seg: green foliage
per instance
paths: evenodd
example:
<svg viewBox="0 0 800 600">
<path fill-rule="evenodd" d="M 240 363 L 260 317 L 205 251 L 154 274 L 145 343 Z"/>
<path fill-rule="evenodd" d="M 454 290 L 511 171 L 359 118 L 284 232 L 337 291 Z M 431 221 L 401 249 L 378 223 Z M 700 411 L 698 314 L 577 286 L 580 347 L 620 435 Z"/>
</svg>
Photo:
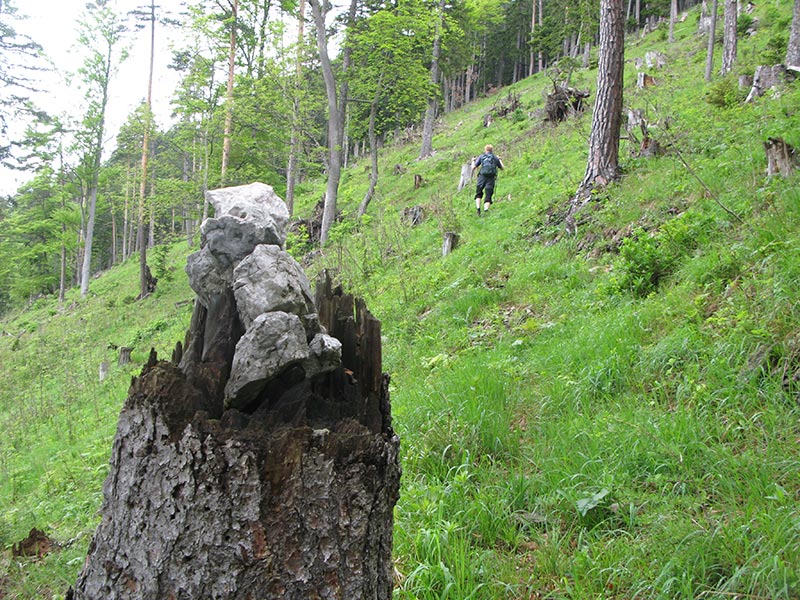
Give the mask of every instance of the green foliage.
<svg viewBox="0 0 800 600">
<path fill-rule="evenodd" d="M 788 43 L 788 34 L 784 31 L 778 31 L 770 36 L 765 49 L 761 55 L 761 63 L 769 65 L 780 64 L 785 60 Z"/>
<path fill-rule="evenodd" d="M 152 274 L 157 278 L 159 282 L 164 283 L 172 281 L 174 274 L 175 267 L 168 261 L 170 248 L 167 244 L 159 244 L 150 250 L 149 255 L 151 260 Z"/>
<path fill-rule="evenodd" d="M 656 289 L 661 281 L 672 274 L 682 259 L 690 252 L 699 246 L 708 235 L 706 230 L 710 224 L 694 216 L 686 213 L 663 224 L 658 231 L 650 232 L 640 228 L 624 241 L 620 248 L 621 263 L 618 283 L 621 289 L 629 290 L 639 297 L 645 297 Z"/>
<path fill-rule="evenodd" d="M 305 255 L 313 250 L 313 245 L 305 224 L 301 224 L 287 232 L 286 249 L 296 260 L 301 261 Z"/>
<path fill-rule="evenodd" d="M 737 36 L 741 37 L 747 35 L 748 30 L 753 26 L 754 22 L 754 17 L 747 13 L 742 13 L 738 15 L 737 22 Z"/>
<path fill-rule="evenodd" d="M 738 82 L 734 76 L 729 74 L 711 85 L 706 95 L 706 101 L 713 106 L 724 109 L 728 109 L 740 104 L 746 97 L 746 92 L 739 89 Z"/>
</svg>

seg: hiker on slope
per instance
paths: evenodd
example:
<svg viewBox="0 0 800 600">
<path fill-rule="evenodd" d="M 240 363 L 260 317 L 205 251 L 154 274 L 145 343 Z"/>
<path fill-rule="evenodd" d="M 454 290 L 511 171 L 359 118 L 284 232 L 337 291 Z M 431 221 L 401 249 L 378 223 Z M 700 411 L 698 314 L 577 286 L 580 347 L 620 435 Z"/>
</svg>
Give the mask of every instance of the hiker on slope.
<svg viewBox="0 0 800 600">
<path fill-rule="evenodd" d="M 492 203 L 492 200 L 498 169 L 504 169 L 501 159 L 493 153 L 493 147 L 490 143 L 485 146 L 485 152 L 479 156 L 474 160 L 472 172 L 478 169 L 478 174 L 476 194 L 475 198 L 477 211 L 477 215 L 481 216 L 481 200 L 483 197 L 483 209 L 485 214 Z"/>
</svg>

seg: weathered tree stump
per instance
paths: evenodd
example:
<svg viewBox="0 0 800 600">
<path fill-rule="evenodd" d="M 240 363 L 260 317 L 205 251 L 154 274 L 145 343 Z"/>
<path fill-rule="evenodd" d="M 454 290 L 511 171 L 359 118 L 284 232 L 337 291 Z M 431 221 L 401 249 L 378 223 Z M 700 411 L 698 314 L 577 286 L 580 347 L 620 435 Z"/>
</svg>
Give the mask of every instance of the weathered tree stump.
<svg viewBox="0 0 800 600">
<path fill-rule="evenodd" d="M 445 232 L 443 236 L 443 240 L 442 251 L 443 256 L 447 256 L 457 247 L 459 239 L 459 235 L 455 232 Z"/>
<path fill-rule="evenodd" d="M 589 96 L 589 90 L 580 90 L 570 87 L 554 84 L 554 91 L 546 95 L 545 110 L 547 116 L 546 120 L 552 122 L 557 122 L 565 120 L 570 116 L 579 113 L 583 111 L 585 107 L 585 101 Z"/>
<path fill-rule="evenodd" d="M 473 161 L 471 160 L 463 164 L 462 163 L 460 177 L 457 189 L 460 193 L 466 186 L 468 186 L 472 178 L 472 169 Z"/>
<path fill-rule="evenodd" d="M 650 75 L 646 73 L 642 72 L 637 72 L 637 88 L 642 89 L 653 86 L 657 85 L 656 80 Z"/>
<path fill-rule="evenodd" d="M 148 265 L 145 265 L 145 269 L 146 291 L 138 296 L 137 299 L 140 300 L 147 296 L 155 291 L 157 284 L 158 279 L 153 276 Z"/>
<path fill-rule="evenodd" d="M 754 72 L 752 87 L 745 101 L 747 103 L 751 102 L 756 98 L 761 96 L 768 90 L 782 83 L 786 74 L 786 66 L 778 64 L 773 66 L 758 66 Z"/>
<path fill-rule="evenodd" d="M 110 363 L 107 361 L 102 361 L 99 367 L 99 381 L 102 382 L 106 379 L 110 368 Z"/>
<path fill-rule="evenodd" d="M 800 159 L 797 150 L 780 138 L 774 138 L 770 137 L 764 144 L 767 161 L 767 176 L 779 174 L 787 178 L 800 164 Z"/>
<path fill-rule="evenodd" d="M 401 218 L 403 222 L 412 227 L 416 226 L 422 223 L 425 211 L 423 207 L 419 205 L 403 209 Z"/>
<path fill-rule="evenodd" d="M 203 247 L 187 269 L 198 298 L 183 352 L 175 350 L 180 363 L 157 360 L 153 353 L 139 377 L 134 379 L 119 419 L 99 524 L 78 581 L 67 597 L 79 600 L 263 600 L 325 598 L 390 600 L 393 586 L 392 545 L 393 509 L 399 493 L 399 440 L 392 430 L 387 375 L 382 373 L 380 324 L 362 303 L 322 278 L 317 288 L 316 301 L 308 297 L 302 280 L 286 283 L 274 293 L 267 293 L 272 283 L 251 276 L 282 260 L 286 270 L 273 278 L 282 282 L 299 267 L 279 246 L 257 243 L 251 254 L 222 269 L 223 253 Z M 272 347 L 255 346 L 253 357 L 287 356 L 286 343 L 298 344 L 302 351 L 275 371 L 240 387 L 230 385 L 239 367 L 251 333 L 272 318 L 294 327 L 301 337 L 288 341 L 285 335 Z M 242 236 L 225 235 L 214 242 L 234 246 Z M 263 301 L 281 303 L 265 308 L 249 304 Z M 280 234 L 289 214 L 285 212 L 276 228 Z M 256 261 L 253 270 L 246 270 L 245 261 Z M 229 218 L 226 226 L 245 218 Z M 247 296 L 240 288 L 252 285 Z M 248 215 L 259 208 L 247 206 Z"/>
<path fill-rule="evenodd" d="M 51 551 L 57 544 L 42 531 L 36 528 L 32 528 L 27 537 L 19 542 L 12 545 L 12 557 L 29 557 L 40 558 L 51 552 Z"/>
<path fill-rule="evenodd" d="M 119 352 L 118 365 L 122 366 L 131 363 L 131 356 L 132 348 L 123 346 L 119 348 Z"/>
</svg>

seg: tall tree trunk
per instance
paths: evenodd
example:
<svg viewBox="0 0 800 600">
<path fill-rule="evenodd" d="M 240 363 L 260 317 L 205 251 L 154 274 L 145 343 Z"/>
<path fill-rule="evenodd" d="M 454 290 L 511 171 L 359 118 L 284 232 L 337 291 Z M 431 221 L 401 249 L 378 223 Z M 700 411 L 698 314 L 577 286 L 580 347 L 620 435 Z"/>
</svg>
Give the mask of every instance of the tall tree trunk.
<svg viewBox="0 0 800 600">
<path fill-rule="evenodd" d="M 589 143 L 589 154 L 585 175 L 569 207 L 566 218 L 566 228 L 569 233 L 576 233 L 576 225 L 575 214 L 589 202 L 592 189 L 598 186 L 604 186 L 619 177 L 618 157 L 619 153 L 619 136 L 621 123 L 624 56 L 624 0 L 601 0 L 600 9 L 600 29 L 597 91 Z"/>
<path fill-rule="evenodd" d="M 800 68 L 800 0 L 794 0 L 793 9 L 793 15 L 789 39 L 787 48 L 786 61 L 786 66 Z"/>
<path fill-rule="evenodd" d="M 129 255 L 128 244 L 129 216 L 130 189 L 131 187 L 131 167 L 129 162 L 126 168 L 126 175 L 124 193 L 123 219 L 122 232 L 122 261 L 126 261 Z"/>
<path fill-rule="evenodd" d="M 677 0 L 670 0 L 670 12 L 669 29 L 668 40 L 670 44 L 675 42 L 674 30 L 676 21 L 677 20 L 678 4 Z"/>
<path fill-rule="evenodd" d="M 228 59 L 228 70 L 225 118 L 221 167 L 220 172 L 220 184 L 225 185 L 230 158 L 231 146 L 231 141 L 233 118 L 233 108 L 234 100 L 233 96 L 236 44 L 236 34 L 238 14 L 238 0 L 232 0 L 231 6 L 232 12 L 229 50 Z"/>
<path fill-rule="evenodd" d="M 713 0 L 711 11 L 709 29 L 708 35 L 707 52 L 705 71 L 705 81 L 711 81 L 713 66 L 713 60 L 715 41 L 718 6 L 718 0 Z"/>
<path fill-rule="evenodd" d="M 721 74 L 724 76 L 732 70 L 737 58 L 737 0 L 725 0 L 723 50 Z"/>
<path fill-rule="evenodd" d="M 146 107 L 141 158 L 141 174 L 138 215 L 139 221 L 138 235 L 140 278 L 140 297 L 144 299 L 150 292 L 151 280 L 147 263 L 147 245 L 145 241 L 145 227 L 144 223 L 146 200 L 146 190 L 147 174 L 150 146 L 150 131 L 152 124 L 152 90 L 154 63 L 155 37 L 155 9 L 154 0 L 150 2 L 150 22 L 151 28 L 149 73 L 148 77 Z"/>
<path fill-rule="evenodd" d="M 117 239 L 118 235 L 115 205 L 113 198 L 110 200 L 111 218 L 111 265 L 114 266 L 117 262 Z"/>
<path fill-rule="evenodd" d="M 466 70 L 465 79 L 464 91 L 463 104 L 467 103 L 471 100 L 472 94 L 472 87 L 474 75 L 474 55 L 468 65 Z"/>
<path fill-rule="evenodd" d="M 315 22 L 317 43 L 326 91 L 328 106 L 328 175 L 320 235 L 320 245 L 324 246 L 328 240 L 330 229 L 335 220 L 337 211 L 338 187 L 341 174 L 342 146 L 342 140 L 344 117 L 344 102 L 339 101 L 339 95 L 331 61 L 328 54 L 327 46 L 328 42 L 325 24 L 325 14 L 319 0 L 309 0 L 309 5 Z"/>
<path fill-rule="evenodd" d="M 155 209 L 151 204 L 149 208 L 149 215 L 148 238 L 148 249 L 155 246 Z"/>
<path fill-rule="evenodd" d="M 110 41 L 106 49 L 106 61 L 104 67 L 104 77 L 102 87 L 101 105 L 98 116 L 100 120 L 97 126 L 96 136 L 93 142 L 93 156 L 91 160 L 92 167 L 91 171 L 88 204 L 88 212 L 84 245 L 83 264 L 80 272 L 81 288 L 81 296 L 85 297 L 88 293 L 89 281 L 91 273 L 91 263 L 93 240 L 93 232 L 95 219 L 99 173 L 101 163 L 106 109 L 108 100 L 108 90 L 111 68 L 113 45 Z"/>
<path fill-rule="evenodd" d="M 298 35 L 293 105 L 292 116 L 292 126 L 290 140 L 290 147 L 286 177 L 287 181 L 286 202 L 290 217 L 293 213 L 294 197 L 298 162 L 300 135 L 300 106 L 298 97 L 302 74 L 302 64 L 305 17 L 305 0 L 300 0 L 298 8 Z"/>
<path fill-rule="evenodd" d="M 60 252 L 59 302 L 63 303 L 65 299 L 66 289 L 67 252 L 66 243 L 66 238 L 67 228 L 66 223 L 62 223 L 61 228 L 62 241 Z M 64 178 L 63 155 L 59 154 L 62 159 L 59 171 L 59 191 L 61 198 L 61 207 L 63 211 L 66 207 L 66 202 L 64 186 Z"/>
<path fill-rule="evenodd" d="M 539 6 L 538 17 L 539 21 L 538 22 L 539 28 L 542 29 L 543 27 L 543 0 L 538 0 L 538 8 Z M 544 70 L 544 66 L 543 51 L 540 50 L 538 54 L 538 71 L 540 72 Z"/>
<path fill-rule="evenodd" d="M 441 51 L 441 33 L 446 2 L 445 0 L 439 0 L 438 11 L 436 18 L 436 28 L 433 42 L 433 46 L 431 68 L 431 81 L 433 85 L 432 95 L 428 100 L 428 104 L 424 118 L 422 136 L 422 144 L 419 158 L 423 159 L 432 155 L 433 151 L 432 143 L 433 133 L 433 129 L 438 103 L 439 67 L 439 62 Z"/>
<path fill-rule="evenodd" d="M 537 5 L 537 0 L 532 0 L 531 3 L 532 13 L 530 26 L 531 36 L 532 41 L 535 34 L 536 27 Z M 531 47 L 530 54 L 529 76 L 532 76 L 535 72 L 535 53 L 532 45 Z"/>
</svg>

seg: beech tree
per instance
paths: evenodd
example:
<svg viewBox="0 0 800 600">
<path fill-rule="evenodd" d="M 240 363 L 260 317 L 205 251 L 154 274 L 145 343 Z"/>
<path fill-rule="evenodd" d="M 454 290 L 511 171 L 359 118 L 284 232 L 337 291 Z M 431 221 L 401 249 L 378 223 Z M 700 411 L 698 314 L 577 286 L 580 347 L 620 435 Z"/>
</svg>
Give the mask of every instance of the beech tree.
<svg viewBox="0 0 800 600">
<path fill-rule="evenodd" d="M 231 0 L 230 5 L 229 29 L 230 42 L 228 60 L 227 89 L 225 107 L 225 125 L 223 135 L 223 144 L 220 177 L 221 183 L 225 183 L 230 156 L 231 148 L 231 141 L 233 118 L 234 92 L 234 79 L 236 51 L 237 18 L 238 12 L 238 0 Z"/>
<path fill-rule="evenodd" d="M 378 181 L 378 136 L 393 128 L 407 125 L 416 121 L 426 106 L 425 97 L 432 92 L 429 73 L 425 66 L 425 57 L 428 49 L 426 32 L 429 13 L 422 2 L 407 2 L 395 7 L 388 7 L 375 13 L 349 31 L 347 42 L 353 53 L 353 66 L 350 79 L 354 107 L 352 109 L 353 121 L 359 124 L 356 133 L 362 137 L 365 120 L 370 148 L 370 166 L 369 187 L 358 208 L 358 216 L 364 215 L 372 198 Z"/>
<path fill-rule="evenodd" d="M 431 65 L 430 72 L 430 79 L 434 90 L 438 89 L 440 72 L 439 63 L 441 51 L 442 29 L 444 20 L 445 0 L 439 0 L 437 11 L 435 17 L 435 32 L 433 40 Z M 438 105 L 438 93 L 431 93 L 428 98 L 428 103 L 423 123 L 421 151 L 418 158 L 423 159 L 430 156 L 433 152 L 432 142 L 434 121 L 436 116 Z"/>
<path fill-rule="evenodd" d="M 600 9 L 600 25 L 598 79 L 591 131 L 589 141 L 589 154 L 585 175 L 568 209 L 566 220 L 567 231 L 575 234 L 577 225 L 575 218 L 576 213 L 589 202 L 592 190 L 596 187 L 602 187 L 619 178 L 619 136 L 622 116 L 624 51 L 624 0 L 601 0 Z"/>
<path fill-rule="evenodd" d="M 155 2 L 151 0 L 148 11 L 140 14 L 149 23 L 150 31 L 150 48 L 148 77 L 147 81 L 143 132 L 140 163 L 141 167 L 138 214 L 137 242 L 140 253 L 140 298 L 146 297 L 151 291 L 151 278 L 147 264 L 147 243 L 145 237 L 145 225 L 144 221 L 147 192 L 147 185 L 148 163 L 150 151 L 150 132 L 152 125 L 152 104 L 153 78 L 155 51 L 155 27 L 156 23 Z"/>
<path fill-rule="evenodd" d="M 82 297 L 88 293 L 97 197 L 98 180 L 104 142 L 106 113 L 108 104 L 110 81 L 119 61 L 125 60 L 126 50 L 116 53 L 126 29 L 120 17 L 108 4 L 108 0 L 96 0 L 86 5 L 86 11 L 79 24 L 80 28 L 79 40 L 87 55 L 79 72 L 83 79 L 87 109 L 83 120 L 84 130 L 81 135 L 84 150 L 83 167 L 87 175 L 87 215 L 84 239 L 84 253 L 80 279 Z"/>
<path fill-rule="evenodd" d="M 335 220 L 337 211 L 338 188 L 341 175 L 342 161 L 342 150 L 347 94 L 347 88 L 345 82 L 339 90 L 328 50 L 328 37 L 325 20 L 329 6 L 323 6 L 319 0 L 308 0 L 315 25 L 317 44 L 326 92 L 328 112 L 328 158 L 326 191 L 320 236 L 320 243 L 323 247 L 327 242 L 330 230 Z M 348 24 L 354 20 L 358 0 L 351 0 L 348 18 Z M 346 49 L 342 69 L 346 72 L 349 60 Z"/>
<path fill-rule="evenodd" d="M 668 39 L 669 43 L 674 43 L 675 41 L 674 31 L 675 23 L 677 19 L 678 7 L 678 0 L 670 0 L 670 5 L 669 28 Z"/>
</svg>

